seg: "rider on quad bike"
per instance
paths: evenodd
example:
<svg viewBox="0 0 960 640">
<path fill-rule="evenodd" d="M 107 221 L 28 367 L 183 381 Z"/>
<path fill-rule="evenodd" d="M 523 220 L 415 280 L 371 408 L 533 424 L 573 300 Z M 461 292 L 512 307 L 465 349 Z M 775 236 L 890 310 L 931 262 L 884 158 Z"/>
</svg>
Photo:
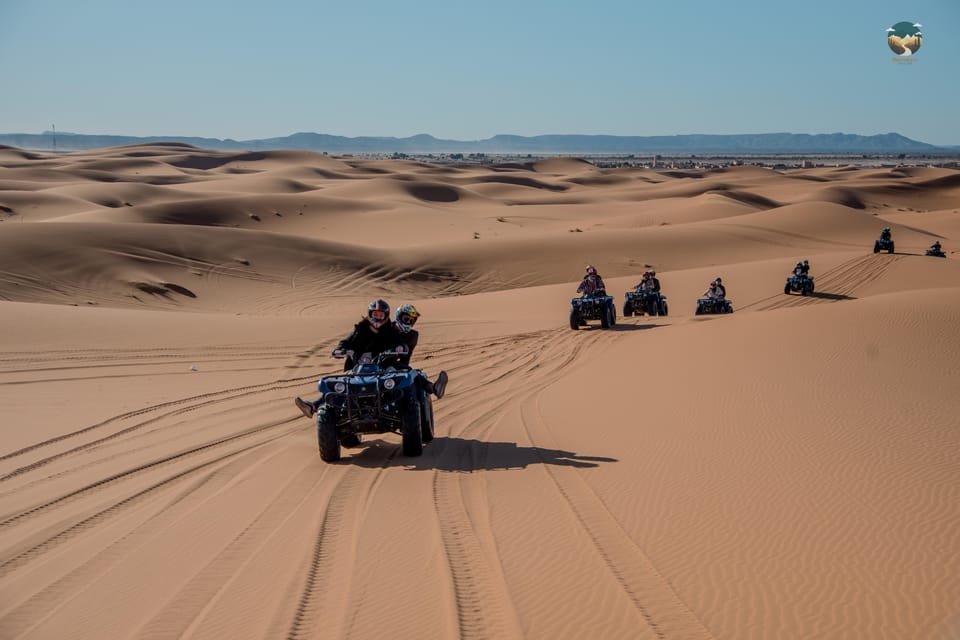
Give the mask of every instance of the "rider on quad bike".
<svg viewBox="0 0 960 640">
<path fill-rule="evenodd" d="M 400 305 L 398 312 L 405 306 L 409 307 L 404 315 L 404 320 L 413 320 L 402 323 L 406 328 L 405 332 L 398 324 L 389 320 L 390 306 L 385 300 L 378 299 L 368 303 L 367 316 L 356 323 L 351 334 L 342 340 L 332 352 L 332 357 L 345 359 L 344 371 L 351 371 L 360 355 L 367 354 L 374 358 L 383 353 L 399 351 L 396 360 L 398 365 L 407 367 L 413 350 L 417 343 L 419 334 L 411 328 L 419 315 L 411 305 Z M 436 381 L 432 383 L 428 380 L 424 382 L 427 391 L 433 393 L 439 398 L 443 395 L 447 380 L 447 372 L 441 371 Z M 298 396 L 295 400 L 295 404 L 307 418 L 312 418 L 316 411 L 317 401 L 305 400 Z"/>
<path fill-rule="evenodd" d="M 709 288 L 702 294 L 708 298 L 721 301 L 725 299 L 726 291 L 722 283 L 722 277 L 717 277 L 710 283 Z"/>
<path fill-rule="evenodd" d="M 578 287 L 577 292 L 587 296 L 606 296 L 605 284 L 594 266 L 588 264 L 585 270 L 585 274 L 582 281 Z"/>
</svg>

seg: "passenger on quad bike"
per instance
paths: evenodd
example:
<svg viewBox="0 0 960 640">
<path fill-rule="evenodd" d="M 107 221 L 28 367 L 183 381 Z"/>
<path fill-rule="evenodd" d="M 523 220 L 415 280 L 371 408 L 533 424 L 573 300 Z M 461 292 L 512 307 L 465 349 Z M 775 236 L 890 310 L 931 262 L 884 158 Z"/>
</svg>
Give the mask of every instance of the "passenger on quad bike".
<svg viewBox="0 0 960 640">
<path fill-rule="evenodd" d="M 702 294 L 708 298 L 721 301 L 725 299 L 726 291 L 721 278 L 717 276 L 710 284 L 708 289 Z"/>
<path fill-rule="evenodd" d="M 420 335 L 404 336 L 402 329 L 395 323 L 389 320 L 390 307 L 386 301 L 379 299 L 369 303 L 366 317 L 357 322 L 352 333 L 341 341 L 330 355 L 335 358 L 345 358 L 344 372 L 352 370 L 362 354 L 369 354 L 374 360 L 382 353 L 400 351 L 393 361 L 400 366 L 409 366 L 409 359 Z M 306 417 L 312 418 L 316 410 L 317 402 L 305 400 L 298 396 L 295 400 L 296 405 Z M 435 393 L 438 398 L 442 396 L 446 385 L 447 377 L 446 372 L 441 372 L 436 382 L 430 384 L 428 391 Z M 413 324 L 405 323 L 411 330 Z"/>
<path fill-rule="evenodd" d="M 409 367 L 410 360 L 419 340 L 419 332 L 413 328 L 420 315 L 415 306 L 406 302 L 397 307 L 394 318 L 394 325 L 399 333 L 400 343 L 398 350 L 403 350 L 405 354 L 397 358 L 401 367 Z M 432 393 L 439 399 L 443 397 L 448 379 L 448 374 L 442 369 L 436 380 L 432 382 L 424 376 L 421 379 L 421 383 L 428 393 Z"/>
<path fill-rule="evenodd" d="M 890 227 L 884 227 L 882 231 L 880 236 L 880 240 L 886 241 L 890 241 L 892 238 Z"/>
<path fill-rule="evenodd" d="M 605 296 L 606 294 L 604 282 L 593 265 L 587 265 L 585 274 L 582 281 L 578 287 L 577 292 L 587 296 Z"/>
<path fill-rule="evenodd" d="M 808 277 L 810 267 L 808 260 L 802 260 L 797 262 L 793 271 L 793 275 L 800 278 Z"/>
<path fill-rule="evenodd" d="M 644 293 L 649 292 L 656 293 L 660 293 L 660 282 L 655 276 L 656 271 L 647 271 L 643 273 L 641 282 L 635 285 L 634 289 L 639 293 Z"/>
</svg>

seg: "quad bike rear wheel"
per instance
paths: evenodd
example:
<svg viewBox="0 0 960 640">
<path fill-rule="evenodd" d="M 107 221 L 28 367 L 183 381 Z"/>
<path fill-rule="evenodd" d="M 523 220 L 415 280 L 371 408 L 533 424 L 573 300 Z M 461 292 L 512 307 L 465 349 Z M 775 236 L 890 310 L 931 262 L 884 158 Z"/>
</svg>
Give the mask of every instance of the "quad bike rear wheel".
<svg viewBox="0 0 960 640">
<path fill-rule="evenodd" d="M 423 450 L 423 446 L 420 403 L 412 397 L 407 400 L 407 405 L 403 410 L 401 414 L 401 425 L 402 445 L 403 455 L 411 457 L 421 456 Z"/>
<path fill-rule="evenodd" d="M 431 442 L 434 437 L 434 425 L 432 405 L 432 399 L 429 393 L 423 392 L 421 395 L 421 410 L 420 414 L 421 424 L 421 439 L 424 444 Z"/>
</svg>

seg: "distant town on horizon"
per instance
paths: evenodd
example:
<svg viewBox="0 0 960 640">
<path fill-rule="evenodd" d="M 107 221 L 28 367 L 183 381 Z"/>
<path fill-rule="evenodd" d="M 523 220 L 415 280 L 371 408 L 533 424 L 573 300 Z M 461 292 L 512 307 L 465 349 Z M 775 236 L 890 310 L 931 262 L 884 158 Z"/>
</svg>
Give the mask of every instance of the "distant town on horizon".
<svg viewBox="0 0 960 640">
<path fill-rule="evenodd" d="M 497 135 L 487 139 L 468 141 L 440 139 L 425 133 L 403 138 L 366 136 L 350 137 L 308 132 L 301 132 L 282 137 L 241 140 L 186 136 L 138 136 L 81 134 L 51 130 L 39 134 L 17 133 L 0 134 L 0 144 L 34 150 L 74 151 L 124 145 L 175 142 L 216 150 L 272 150 L 287 149 L 334 153 L 423 153 L 560 154 L 777 154 L 872 153 L 957 154 L 960 146 L 939 146 L 911 139 L 897 133 L 890 133 L 867 136 L 841 133 L 819 134 L 775 133 L 753 134 L 687 134 L 663 136 L 633 136 L 562 134 L 533 136 Z"/>
</svg>

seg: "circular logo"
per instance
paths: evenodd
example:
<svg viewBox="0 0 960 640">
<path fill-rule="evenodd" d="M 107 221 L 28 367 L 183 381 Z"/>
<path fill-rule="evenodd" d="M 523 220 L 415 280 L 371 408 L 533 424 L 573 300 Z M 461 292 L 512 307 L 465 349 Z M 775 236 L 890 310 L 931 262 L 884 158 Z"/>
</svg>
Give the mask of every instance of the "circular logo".
<svg viewBox="0 0 960 640">
<path fill-rule="evenodd" d="M 910 56 L 915 54 L 919 49 L 922 43 L 921 24 L 904 21 L 895 24 L 886 30 L 888 35 L 887 42 L 889 47 L 896 54 L 902 56 Z"/>
</svg>

